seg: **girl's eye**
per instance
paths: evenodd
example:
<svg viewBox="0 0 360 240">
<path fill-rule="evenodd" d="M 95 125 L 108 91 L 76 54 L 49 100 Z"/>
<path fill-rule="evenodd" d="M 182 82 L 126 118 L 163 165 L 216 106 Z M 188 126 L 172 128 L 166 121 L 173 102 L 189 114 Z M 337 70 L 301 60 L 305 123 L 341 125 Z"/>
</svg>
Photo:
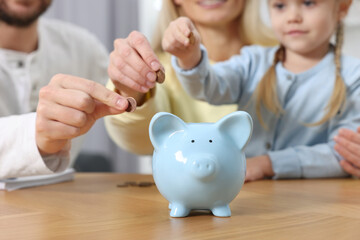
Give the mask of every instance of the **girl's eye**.
<svg viewBox="0 0 360 240">
<path fill-rule="evenodd" d="M 284 8 L 285 6 L 285 4 L 281 3 L 275 3 L 274 2 L 273 7 L 280 10 Z"/>
</svg>

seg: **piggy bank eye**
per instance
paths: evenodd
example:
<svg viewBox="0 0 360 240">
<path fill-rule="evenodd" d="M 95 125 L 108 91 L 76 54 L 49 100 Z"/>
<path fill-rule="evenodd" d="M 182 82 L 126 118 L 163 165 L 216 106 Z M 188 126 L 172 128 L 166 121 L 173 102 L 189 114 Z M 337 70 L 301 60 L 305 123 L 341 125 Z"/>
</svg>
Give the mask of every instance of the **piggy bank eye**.
<svg viewBox="0 0 360 240">
<path fill-rule="evenodd" d="M 191 140 L 191 143 L 194 143 L 195 141 L 196 140 Z"/>
<path fill-rule="evenodd" d="M 214 142 L 210 139 L 209 142 L 210 143 Z"/>
</svg>

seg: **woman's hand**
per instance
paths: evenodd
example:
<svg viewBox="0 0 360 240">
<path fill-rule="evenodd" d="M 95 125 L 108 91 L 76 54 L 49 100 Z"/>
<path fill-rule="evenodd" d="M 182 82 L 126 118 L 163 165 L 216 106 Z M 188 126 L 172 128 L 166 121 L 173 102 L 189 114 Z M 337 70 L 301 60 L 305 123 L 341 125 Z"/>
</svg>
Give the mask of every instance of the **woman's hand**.
<svg viewBox="0 0 360 240">
<path fill-rule="evenodd" d="M 150 89 L 154 87 L 157 79 L 157 72 L 161 71 L 165 72 L 163 68 L 145 36 L 139 32 L 134 31 L 126 38 L 114 40 L 114 49 L 110 55 L 110 61 L 108 69 L 108 73 L 110 78 L 121 95 L 126 96 L 130 96 L 136 99 L 138 106 L 142 104 L 144 96 Z"/>
<path fill-rule="evenodd" d="M 357 132 L 344 128 L 340 129 L 338 135 L 334 137 L 336 143 L 334 147 L 335 149 L 344 159 L 340 161 L 340 164 L 345 171 L 354 176 L 360 177 L 360 127 L 358 127 Z"/>
<path fill-rule="evenodd" d="M 190 19 L 186 17 L 180 17 L 170 23 L 164 34 L 162 42 L 162 46 L 165 51 L 177 57 L 179 66 L 184 69 L 189 69 L 193 68 L 200 62 L 201 58 L 200 41 L 201 43 L 200 35 L 197 31 L 194 25 Z"/>
</svg>

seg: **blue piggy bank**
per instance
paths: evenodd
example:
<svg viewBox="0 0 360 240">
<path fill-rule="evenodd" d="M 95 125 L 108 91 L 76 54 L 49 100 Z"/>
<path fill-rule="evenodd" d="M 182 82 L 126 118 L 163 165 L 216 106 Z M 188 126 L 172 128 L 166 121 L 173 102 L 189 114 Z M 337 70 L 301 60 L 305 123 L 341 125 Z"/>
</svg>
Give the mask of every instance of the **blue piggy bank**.
<svg viewBox="0 0 360 240">
<path fill-rule="evenodd" d="M 209 210 L 217 217 L 227 217 L 231 216 L 229 204 L 239 192 L 244 182 L 246 170 L 246 161 L 244 149 L 250 138 L 252 131 L 252 120 L 249 113 L 238 111 L 225 116 L 216 123 L 186 123 L 173 114 L 161 112 L 154 115 L 149 126 L 150 139 L 154 147 L 153 160 L 153 175 L 158 191 L 169 201 L 170 217 L 185 217 L 193 210 Z"/>
</svg>

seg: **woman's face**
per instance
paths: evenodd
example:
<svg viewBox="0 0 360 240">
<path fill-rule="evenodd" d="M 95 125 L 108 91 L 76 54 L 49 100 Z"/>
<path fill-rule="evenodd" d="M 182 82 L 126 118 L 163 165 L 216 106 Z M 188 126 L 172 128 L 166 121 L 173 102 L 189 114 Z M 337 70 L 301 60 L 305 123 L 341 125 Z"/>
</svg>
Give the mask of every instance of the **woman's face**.
<svg viewBox="0 0 360 240">
<path fill-rule="evenodd" d="M 214 26 L 223 26 L 232 22 L 236 20 L 242 13 L 244 8 L 245 0 L 173 0 L 180 10 L 180 14 L 186 16 L 196 23 L 205 25 Z"/>
</svg>

